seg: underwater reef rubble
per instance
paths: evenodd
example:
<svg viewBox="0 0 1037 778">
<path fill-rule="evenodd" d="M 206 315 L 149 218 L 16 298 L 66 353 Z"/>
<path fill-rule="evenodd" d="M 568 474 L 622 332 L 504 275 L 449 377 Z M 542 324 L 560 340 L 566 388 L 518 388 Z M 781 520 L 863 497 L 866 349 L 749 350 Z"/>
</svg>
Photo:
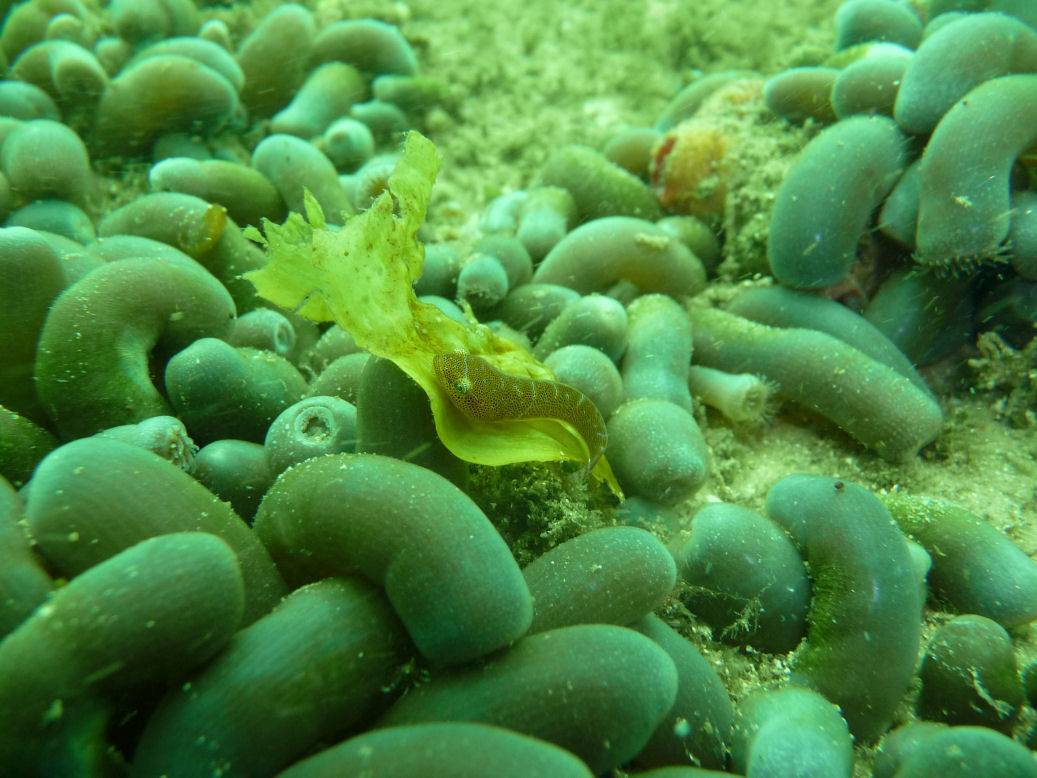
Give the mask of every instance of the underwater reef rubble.
<svg viewBox="0 0 1037 778">
<path fill-rule="evenodd" d="M 847 0 L 831 28 L 776 27 L 780 56 L 753 58 L 751 38 L 708 73 L 679 71 L 697 61 L 659 3 L 636 30 L 626 9 L 587 5 L 537 11 L 536 30 L 485 21 L 515 9 L 339 2 L 198 4 L 189 0 L 28 0 L 4 5 L 0 107 L 0 467 L 0 772 L 17 776 L 617 775 L 1035 775 L 1033 630 L 1037 612 L 1037 444 L 1034 440 L 1034 122 L 1037 22 L 1027 2 Z M 490 107 L 507 86 L 526 109 L 560 98 L 619 34 L 680 43 L 637 50 L 668 77 L 624 85 L 629 116 L 599 94 L 582 106 L 559 104 L 584 131 L 553 135 L 543 115 L 512 127 Z M 590 28 L 602 34 L 567 60 L 550 47 Z M 443 33 L 464 22 L 496 39 L 498 48 Z M 690 31 L 720 24 L 677 2 Z"/>
</svg>

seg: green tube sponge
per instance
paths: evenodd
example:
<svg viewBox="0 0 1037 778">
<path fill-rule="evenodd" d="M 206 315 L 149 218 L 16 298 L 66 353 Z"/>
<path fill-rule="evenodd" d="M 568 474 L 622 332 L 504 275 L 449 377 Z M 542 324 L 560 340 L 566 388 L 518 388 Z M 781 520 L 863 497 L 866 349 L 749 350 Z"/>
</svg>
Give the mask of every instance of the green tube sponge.
<svg viewBox="0 0 1037 778">
<path fill-rule="evenodd" d="M 47 418 L 41 406 L 33 380 L 34 364 L 38 341 L 51 305 L 67 284 L 62 262 L 44 239 L 33 230 L 23 227 L 0 228 L 0 330 L 4 335 L 0 340 L 0 405 L 38 422 Z"/>
<path fill-rule="evenodd" d="M 294 403 L 275 418 L 268 429 L 264 444 L 271 469 L 277 474 L 309 458 L 330 454 L 355 451 L 357 442 L 356 424 L 357 410 L 355 406 L 337 397 L 312 396 Z"/>
<path fill-rule="evenodd" d="M 110 10 L 113 26 L 121 39 L 136 43 L 142 40 L 192 35 L 196 32 L 198 25 L 198 13 L 194 4 L 188 0 L 111 0 Z"/>
<path fill-rule="evenodd" d="M 1019 20 L 1000 13 L 972 13 L 947 23 L 925 39 L 908 66 L 897 96 L 894 115 L 897 122 L 906 132 L 922 135 L 930 133 L 950 109 L 972 89 L 993 78 L 1010 74 L 1037 71 L 1037 32 Z"/>
<path fill-rule="evenodd" d="M 634 527 L 607 527 L 579 536 L 556 546 L 524 568 L 523 575 L 533 598 L 534 612 L 530 633 L 583 623 L 630 624 L 662 605 L 673 589 L 676 577 L 674 561 L 663 545 L 648 531 Z"/>
<path fill-rule="evenodd" d="M 650 168 L 653 150 L 662 138 L 662 134 L 650 127 L 628 127 L 616 131 L 601 149 L 602 153 L 608 160 L 645 181 L 650 175 Z"/>
<path fill-rule="evenodd" d="M 94 53 L 106 74 L 117 74 L 126 62 L 130 59 L 134 52 L 134 47 L 129 43 L 113 35 L 107 35 L 99 38 L 94 45 Z M 202 148 L 198 138 L 194 144 L 197 148 Z"/>
<path fill-rule="evenodd" d="M 329 157 L 338 171 L 353 172 L 374 156 L 374 136 L 368 125 L 354 118 L 348 116 L 331 121 L 320 138 L 315 143 Z"/>
<path fill-rule="evenodd" d="M 886 54 L 876 54 L 863 57 L 850 64 L 840 72 L 833 85 L 831 97 L 833 108 L 840 119 L 856 114 L 869 114 L 876 113 L 888 116 L 893 116 L 895 101 L 901 81 L 911 57 L 909 52 L 901 50 Z"/>
<path fill-rule="evenodd" d="M 741 700 L 738 706 L 732 746 L 732 762 L 734 769 L 749 776 L 786 775 L 802 778 L 849 778 L 853 773 L 853 745 L 847 726 L 838 709 L 823 697 L 812 690 L 793 685 L 784 685 L 756 690 Z"/>
<path fill-rule="evenodd" d="M 764 98 L 769 109 L 789 122 L 799 125 L 810 119 L 823 124 L 831 124 L 837 120 L 832 103 L 832 90 L 840 72 L 837 68 L 813 66 L 788 69 L 768 79 L 764 87 Z"/>
<path fill-rule="evenodd" d="M 365 99 L 367 95 L 367 86 L 360 72 L 355 67 L 339 62 L 329 62 L 311 71 L 290 104 L 273 116 L 270 122 L 270 132 L 290 134 L 308 140 L 322 134 L 334 120 L 346 115 L 352 105 Z"/>
<path fill-rule="evenodd" d="M 509 289 L 513 289 L 530 282 L 533 272 L 533 259 L 523 244 L 517 237 L 504 234 L 490 234 L 482 237 L 474 246 L 472 250 L 473 256 L 485 255 L 494 257 L 500 262 L 507 275 Z M 528 196 L 524 202 L 529 202 Z"/>
<path fill-rule="evenodd" d="M 375 141 L 381 143 L 393 141 L 402 133 L 406 132 L 410 129 L 411 123 L 401 109 L 392 104 L 377 100 L 371 100 L 355 104 L 350 109 L 349 116 L 365 124 L 369 129 Z"/>
<path fill-rule="evenodd" d="M 150 381 L 149 357 L 158 361 L 200 337 L 223 335 L 234 316 L 234 305 L 226 290 L 211 274 L 188 262 L 157 259 L 133 259 L 103 265 L 66 290 L 53 304 L 41 334 L 35 368 L 37 394 L 63 436 L 73 437 L 91 434 L 106 427 L 135 422 L 155 415 L 171 415 L 171 408 Z"/>
<path fill-rule="evenodd" d="M 357 354 L 370 355 L 359 347 L 351 334 L 334 323 L 322 333 L 316 342 L 305 356 L 305 366 L 315 373 L 319 373 L 340 357 Z"/>
<path fill-rule="evenodd" d="M 262 218 L 280 223 L 287 214 L 283 199 L 274 184 L 258 171 L 239 163 L 216 159 L 198 160 L 187 157 L 165 158 L 151 167 L 148 177 L 150 188 L 155 191 L 172 191 L 192 195 L 210 203 L 219 204 L 226 208 L 229 216 L 238 224 L 260 226 Z"/>
<path fill-rule="evenodd" d="M 646 398 L 622 404 L 608 421 L 608 455 L 623 488 L 630 493 L 666 505 L 673 505 L 693 495 L 704 484 L 708 474 L 708 451 L 703 435 L 691 413 L 667 400 Z"/>
<path fill-rule="evenodd" d="M 155 454 L 188 473 L 193 472 L 195 455 L 197 447 L 189 436 L 183 423 L 174 416 L 156 416 L 134 424 L 111 427 L 96 434 L 97 437 L 124 442 L 141 448 Z"/>
<path fill-rule="evenodd" d="M 766 513 L 788 531 L 810 568 L 814 586 L 806 644 L 796 657 L 791 680 L 815 689 L 840 708 L 855 738 L 862 743 L 872 743 L 885 732 L 913 677 L 920 639 L 922 602 L 906 540 L 879 499 L 864 488 L 829 477 L 797 474 L 785 477 L 771 488 L 766 501 Z"/>
<path fill-rule="evenodd" d="M 615 518 L 618 523 L 628 526 L 635 526 L 654 532 L 657 536 L 668 537 L 681 531 L 681 525 L 675 510 L 658 504 L 644 498 L 633 496 L 629 496 L 615 510 Z"/>
<path fill-rule="evenodd" d="M 279 774 L 278 778 L 336 778 L 347 775 L 376 775 L 380 778 L 411 778 L 417 774 L 427 778 L 484 778 L 491 775 L 495 778 L 592 778 L 592 774 L 585 764 L 570 753 L 547 742 L 489 725 L 454 722 L 395 727 L 364 733 L 297 763 Z"/>
<path fill-rule="evenodd" d="M 385 74 L 376 77 L 371 84 L 372 93 L 376 100 L 394 104 L 410 116 L 420 117 L 425 115 L 432 109 L 437 107 L 446 108 L 456 107 L 457 101 L 450 83 L 441 79 L 421 75 L 411 76 L 406 75 Z"/>
<path fill-rule="evenodd" d="M 465 662 L 502 647 L 526 633 L 533 616 L 528 588 L 506 545 L 478 507 L 449 481 L 419 466 L 376 455 L 337 454 L 307 461 L 283 473 L 262 503 L 253 528 L 290 581 L 297 582 L 360 572 L 383 586 L 420 652 L 433 661 L 451 663 Z"/>
<path fill-rule="evenodd" d="M 774 409 L 773 394 L 775 385 L 759 376 L 747 373 L 734 374 L 701 365 L 690 365 L 688 372 L 688 381 L 691 394 L 705 404 L 718 410 L 722 415 L 735 424 L 754 425 L 764 424 L 771 419 Z"/>
<path fill-rule="evenodd" d="M 1010 736 L 1024 700 L 1023 683 L 1020 677 L 1012 639 L 1005 629 L 992 620 L 976 615 L 964 615 L 951 620 L 938 629 L 926 650 L 920 673 L 922 684 L 918 702 L 919 715 L 926 719 L 961 725 L 985 726 Z"/>
<path fill-rule="evenodd" d="M 221 74 L 233 87 L 239 93 L 245 82 L 244 74 L 235 59 L 224 46 L 194 35 L 196 30 L 192 29 L 189 35 L 183 35 L 150 42 L 132 58 L 126 66 L 131 66 L 142 59 L 171 54 L 181 55 L 196 60 Z M 165 3 L 169 0 L 160 0 Z"/>
<path fill-rule="evenodd" d="M 90 217 L 79 207 L 63 200 L 49 198 L 34 201 L 14 210 L 4 221 L 5 226 L 21 226 L 51 234 L 44 237 L 50 242 L 64 238 L 78 245 L 69 246 L 72 251 L 93 242 L 96 237 L 93 223 Z"/>
<path fill-rule="evenodd" d="M 15 208 L 14 200 L 9 183 L 5 175 L 0 170 L 0 218 L 6 218 Z M 17 123 L 9 117 L 6 119 L 13 124 Z"/>
<path fill-rule="evenodd" d="M 840 339 L 872 359 L 888 366 L 906 378 L 922 392 L 931 395 L 931 391 L 902 351 L 868 320 L 847 307 L 829 299 L 781 287 L 759 287 L 743 290 L 726 307 L 726 311 L 769 326 L 814 329 Z"/>
<path fill-rule="evenodd" d="M 661 218 L 662 212 L 654 193 L 644 182 L 626 170 L 611 162 L 598 151 L 583 145 L 568 145 L 554 151 L 541 169 L 538 185 L 564 188 L 572 195 L 580 221 L 591 221 L 606 217 L 634 217 L 646 220 Z"/>
<path fill-rule="evenodd" d="M 584 344 L 572 344 L 552 351 L 543 362 L 554 372 L 558 381 L 582 392 L 591 400 L 604 418 L 608 419 L 623 401 L 623 388 L 621 376 L 615 365 L 604 352 Z"/>
<path fill-rule="evenodd" d="M 56 38 L 39 42 L 23 51 L 12 64 L 8 75 L 38 86 L 61 104 L 63 109 L 73 115 L 92 109 L 100 96 L 107 88 L 109 81 L 107 72 L 91 50 L 69 40 Z"/>
<path fill-rule="evenodd" d="M 982 615 L 1009 629 L 1027 624 L 1037 618 L 1037 565 L 1007 537 L 985 521 L 963 509 L 941 501 L 896 493 L 884 496 L 884 502 L 902 529 L 929 551 L 933 561 L 928 583 L 936 595 L 961 612 Z"/>
<path fill-rule="evenodd" d="M 425 255 L 420 277 L 413 282 L 414 292 L 419 298 L 426 295 L 433 295 L 452 299 L 456 297 L 456 285 L 461 262 L 458 252 L 452 247 L 444 243 L 425 243 Z M 494 318 L 500 318 L 495 313 Z"/>
<path fill-rule="evenodd" d="M 948 274 L 935 269 L 926 269 L 915 266 L 897 269 L 885 279 L 863 312 L 863 316 L 890 340 L 914 364 L 928 364 L 946 355 L 948 351 L 944 344 L 950 342 L 952 348 L 967 341 L 973 342 L 974 278 L 967 274 Z"/>
<path fill-rule="evenodd" d="M 557 744 L 584 760 L 594 774 L 604 773 L 632 758 L 646 743 L 675 701 L 678 676 L 672 659 L 654 641 L 632 630 L 612 625 L 576 625 L 533 635 L 481 664 L 434 673 L 432 681 L 410 691 L 376 723 L 379 728 L 428 722 L 465 721 L 496 725 Z"/>
<path fill-rule="evenodd" d="M 177 192 L 152 192 L 138 197 L 107 215 L 98 226 L 98 235 L 104 238 L 118 237 L 121 242 L 127 236 L 138 236 L 160 241 L 192 257 L 213 274 L 231 293 L 239 312 L 244 312 L 256 305 L 255 288 L 240 275 L 265 265 L 264 255 L 255 245 L 245 239 L 222 205 L 210 203 L 193 195 Z M 259 188 L 256 196 L 258 202 L 264 198 Z M 149 251 L 145 256 L 153 256 L 155 252 Z"/>
<path fill-rule="evenodd" d="M 5 20 L 0 38 L 0 49 L 7 61 L 13 60 L 23 49 L 43 39 L 54 15 L 67 14 L 84 21 L 86 13 L 81 3 L 76 0 L 51 0 L 44 2 L 35 2 L 18 3 L 11 11 Z"/>
<path fill-rule="evenodd" d="M 916 241 L 918 261 L 927 264 L 958 266 L 998 257 L 1010 228 L 1010 172 L 1016 158 L 1037 141 L 1037 75 L 1011 75 L 987 81 L 969 92 L 949 110 L 934 131 L 920 162 L 921 190 Z"/>
<path fill-rule="evenodd" d="M 506 192 L 495 197 L 484 208 L 478 222 L 478 228 L 484 234 L 502 234 L 511 235 L 515 233 L 518 227 L 521 209 L 528 196 L 528 191 L 523 189 Z"/>
<path fill-rule="evenodd" d="M 670 215 L 658 220 L 655 224 L 665 232 L 673 236 L 692 251 L 700 260 L 709 274 L 714 274 L 722 259 L 722 248 L 719 236 L 710 226 L 700 219 L 691 215 Z"/>
<path fill-rule="evenodd" d="M 970 13 L 989 10 L 998 11 L 1024 19 L 1028 19 L 1028 15 L 1025 11 L 1035 11 L 1027 0 L 931 0 L 927 5 L 927 10 L 931 19 L 935 21 L 938 16 L 947 15 L 952 19 L 961 17 L 962 13 Z"/>
<path fill-rule="evenodd" d="M 899 768 L 918 748 L 926 740 L 948 729 L 948 725 L 916 720 L 897 727 L 885 736 L 876 750 L 875 758 L 872 764 L 873 778 L 894 778 Z"/>
<path fill-rule="evenodd" d="M 459 298 L 465 300 L 477 310 L 484 310 L 501 302 L 509 291 L 509 285 L 507 272 L 498 258 L 488 254 L 477 254 L 460 269 L 457 279 L 457 293 Z"/>
<path fill-rule="evenodd" d="M 75 283 L 87 274 L 101 266 L 102 262 L 91 250 L 76 240 L 57 233 L 42 232 L 41 235 L 47 243 L 58 255 L 62 263 L 65 274 L 69 284 Z M 40 201 L 40 204 L 55 203 L 60 201 Z M 76 207 L 67 204 L 70 209 Z"/>
<path fill-rule="evenodd" d="M 345 191 L 346 196 L 352 207 L 359 211 L 367 211 L 382 193 L 390 191 L 388 181 L 400 159 L 397 153 L 391 152 L 371 157 L 352 174 L 335 179 L 338 186 Z"/>
<path fill-rule="evenodd" d="M 419 385 L 390 360 L 365 355 L 360 372 L 355 402 L 357 406 L 356 423 L 356 451 L 394 457 L 429 469 L 441 475 L 462 488 L 467 484 L 467 465 L 449 452 L 438 437 L 427 397 Z"/>
<path fill-rule="evenodd" d="M 1015 191 L 1012 195 L 1012 207 L 1011 232 L 1009 238 L 1012 248 L 1011 264 L 1016 273 L 1026 280 L 1037 281 L 1037 191 Z"/>
<path fill-rule="evenodd" d="M 144 257 L 164 259 L 176 262 L 184 262 L 192 258 L 182 250 L 156 239 L 137 235 L 120 234 L 106 236 L 87 247 L 87 255 L 96 261 L 96 267 L 114 261 Z"/>
<path fill-rule="evenodd" d="M 626 216 L 611 216 L 586 223 L 571 231 L 550 250 L 533 275 L 533 282 L 566 286 L 585 294 L 606 290 L 618 280 L 632 281 L 643 293 L 657 292 L 676 297 L 696 294 L 705 288 L 706 276 L 702 262 L 683 244 L 664 230 L 645 220 Z"/>
<path fill-rule="evenodd" d="M 49 597 L 54 587 L 54 583 L 30 547 L 29 538 L 19 522 L 23 517 L 24 503 L 9 483 L 0 477 L 0 557 L 3 561 L 0 571 L 0 639 L 5 637 L 27 618 L 40 605 Z"/>
<path fill-rule="evenodd" d="M 270 775 L 306 752 L 313 745 L 365 725 L 391 701 L 390 693 L 399 668 L 410 656 L 413 648 L 381 590 L 361 578 L 329 579 L 295 590 L 271 613 L 237 633 L 228 648 L 185 683 L 171 690 L 148 720 L 135 751 L 130 777 L 160 776 L 186 778 L 218 772 L 246 776 Z"/>
<path fill-rule="evenodd" d="M 752 511 L 733 504 L 712 503 L 694 515 L 690 532 L 670 545 L 681 579 L 689 585 L 682 598 L 691 612 L 708 623 L 723 641 L 737 645 L 748 645 L 770 653 L 785 653 L 796 647 L 804 633 L 811 591 L 803 561 L 787 535 L 772 522 Z"/>
<path fill-rule="evenodd" d="M 308 396 L 326 395 L 337 396 L 353 404 L 357 403 L 362 374 L 370 355 L 364 351 L 338 357 L 322 368 L 320 372 L 309 384 Z"/>
<path fill-rule="evenodd" d="M 526 334 L 534 340 L 539 338 L 546 327 L 571 303 L 581 295 L 573 289 L 557 284 L 530 283 L 521 285 L 510 291 L 505 299 L 489 315 L 500 319 L 510 326 Z M 428 246 L 426 246 L 426 266 L 428 262 Z"/>
<path fill-rule="evenodd" d="M 288 358 L 296 344 L 296 335 L 291 321 L 281 313 L 272 309 L 263 308 L 253 310 L 235 319 L 231 330 L 226 339 L 229 344 L 238 347 L 247 347 L 270 351 L 282 357 Z"/>
<path fill-rule="evenodd" d="M 240 98 L 252 117 L 269 117 L 285 106 L 302 83 L 310 69 L 309 56 L 312 50 L 316 29 L 311 12 L 302 5 L 295 3 L 279 3 L 259 23 L 238 49 L 237 60 L 245 76 L 245 83 Z"/>
<path fill-rule="evenodd" d="M 318 64 L 331 61 L 339 61 L 354 65 L 369 74 L 418 75 L 417 59 L 409 43 L 396 26 L 374 19 L 351 19 L 334 23 L 323 28 L 314 41 L 313 61 Z"/>
<path fill-rule="evenodd" d="M 637 773 L 638 778 L 728 778 L 732 774 L 723 770 L 715 770 L 686 766 L 672 766 L 670 767 L 661 767 Z"/>
<path fill-rule="evenodd" d="M 594 347 L 615 363 L 627 348 L 628 317 L 623 305 L 608 295 L 591 294 L 578 298 L 566 306 L 545 328 L 539 339 L 533 352 L 536 358 L 543 359 L 558 349 L 566 346 L 579 344 Z"/>
<path fill-rule="evenodd" d="M 333 224 L 343 224 L 346 217 L 356 212 L 340 185 L 334 165 L 325 155 L 309 142 L 293 135 L 276 134 L 265 137 L 253 150 L 252 159 L 253 167 L 272 182 L 291 211 L 305 213 L 304 190 L 308 190 L 319 204 L 328 221 Z"/>
<path fill-rule="evenodd" d="M 235 348 L 217 338 L 200 338 L 169 359 L 165 369 L 164 384 L 170 402 L 197 442 L 206 443 L 219 438 L 234 438 L 258 442 L 264 440 L 271 422 L 282 412 L 301 399 L 306 390 L 306 380 L 291 363 L 271 352 L 247 348 Z"/>
<path fill-rule="evenodd" d="M 64 124 L 46 119 L 36 119 L 22 124 L 8 134 L 3 143 L 0 159 L 12 190 L 26 202 L 46 197 L 53 197 L 82 205 L 92 192 L 94 180 L 86 147 L 75 132 Z"/>
<path fill-rule="evenodd" d="M 692 333 L 688 316 L 683 307 L 671 298 L 664 295 L 653 294 L 640 296 L 627 306 L 627 348 L 622 358 L 621 369 L 625 399 L 652 398 L 667 400 L 691 412 L 692 404 L 688 383 L 688 369 L 692 351 Z"/>
<path fill-rule="evenodd" d="M 1001 778 L 1037 778 L 1037 768 L 1031 751 L 1021 744 L 1004 735 L 984 727 L 954 727 L 925 739 L 899 769 L 896 774 L 897 778 L 974 778 L 978 776 L 997 776 Z"/>
<path fill-rule="evenodd" d="M 576 204 L 568 190 L 559 187 L 539 186 L 529 190 L 521 205 L 516 233 L 516 238 L 520 240 L 534 260 L 539 261 L 563 238 L 576 222 Z"/>
<path fill-rule="evenodd" d="M 252 522 L 261 500 L 276 478 L 267 461 L 264 447 L 257 443 L 231 439 L 215 441 L 200 449 L 196 455 L 193 476 L 208 489 L 222 500 L 230 503 L 235 513 L 248 522 Z"/>
<path fill-rule="evenodd" d="M 639 768 L 661 765 L 683 765 L 691 763 L 701 767 L 722 767 L 726 763 L 733 720 L 733 711 L 728 692 L 713 666 L 691 643 L 654 614 L 650 614 L 633 626 L 656 643 L 673 659 L 678 675 L 677 695 L 673 706 L 634 761 Z"/>
<path fill-rule="evenodd" d="M 920 159 L 916 159 L 908 166 L 887 197 L 880 210 L 877 226 L 881 232 L 908 248 L 914 250 L 921 184 Z"/>
<path fill-rule="evenodd" d="M 0 477 L 9 480 L 15 487 L 20 487 L 28 480 L 39 461 L 59 444 L 50 432 L 26 418 L 0 405 Z"/>
<path fill-rule="evenodd" d="M 245 585 L 245 620 L 248 624 L 268 612 L 285 592 L 284 583 L 263 546 L 231 509 L 180 469 L 152 453 L 126 443 L 100 438 L 85 438 L 57 448 L 40 463 L 29 486 L 25 519 L 39 550 L 54 570 L 65 576 L 72 577 L 148 538 L 173 532 L 206 532 L 218 536 L 236 553 Z"/>
<path fill-rule="evenodd" d="M 768 246 L 768 255 L 773 274 L 781 283 L 798 288 L 816 288 L 835 283 L 847 274 L 855 258 L 859 241 L 875 208 L 880 204 L 907 164 L 907 139 L 892 120 L 885 116 L 858 117 L 842 120 L 821 133 L 809 143 L 787 174 L 779 190 L 773 211 Z"/>
<path fill-rule="evenodd" d="M 238 107 L 238 93 L 223 75 L 195 59 L 173 53 L 157 57 L 148 57 L 124 69 L 111 81 L 100 100 L 91 137 L 91 145 L 97 158 L 146 152 L 157 137 L 164 132 L 187 131 L 211 133 L 222 129 Z"/>
<path fill-rule="evenodd" d="M 1003 280 L 992 280 L 989 288 L 985 289 L 978 301 L 976 318 L 990 332 L 1015 349 L 1023 350 L 1033 337 L 1034 330 L 1037 325 L 1037 282 L 1013 276 Z M 998 406 L 998 416 L 1002 418 L 1019 413 L 1027 414 L 1023 408 L 1009 410 L 1017 401 L 1008 400 L 1006 404 Z M 987 386 L 1008 386 L 993 378 L 992 372 L 984 380 Z M 989 352 L 993 350 L 991 342 L 985 342 L 981 348 Z M 1033 387 L 1029 381 L 1022 381 L 1019 386 Z M 965 345 L 967 341 L 959 338 L 959 345 Z M 1020 398 L 1019 403 L 1027 404 L 1027 400 Z M 1023 421 L 1021 415 L 1017 421 Z"/>
<path fill-rule="evenodd" d="M 102 775 L 110 765 L 103 734 L 109 702 L 179 680 L 183 673 L 212 657 L 232 636 L 241 617 L 243 605 L 242 580 L 233 552 L 220 539 L 205 533 L 171 534 L 145 541 L 84 572 L 62 588 L 0 644 L 0 762 L 8 773 L 21 776 Z"/>
<path fill-rule="evenodd" d="M 914 456 L 922 446 L 934 440 L 942 427 L 942 413 L 936 400 L 894 369 L 869 357 L 859 350 L 832 336 L 815 330 L 769 327 L 714 309 L 691 307 L 689 311 L 695 336 L 696 362 L 725 371 L 757 373 L 776 383 L 781 394 L 824 415 L 859 441 L 890 461 L 903 461 Z"/>
<path fill-rule="evenodd" d="M 836 12 L 837 38 L 835 49 L 841 51 L 861 43 L 876 41 L 886 41 L 898 44 L 910 49 L 915 48 L 922 39 L 923 27 L 917 15 L 908 7 L 891 0 L 849 0 L 841 5 Z"/>
<path fill-rule="evenodd" d="M 56 121 L 60 119 L 59 111 L 50 96 L 40 88 L 32 84 L 10 80 L 0 81 L 0 108 L 3 116 L 18 119 L 28 120 L 40 118 L 52 119 Z M 9 27 L 5 24 L 4 31 Z"/>
</svg>

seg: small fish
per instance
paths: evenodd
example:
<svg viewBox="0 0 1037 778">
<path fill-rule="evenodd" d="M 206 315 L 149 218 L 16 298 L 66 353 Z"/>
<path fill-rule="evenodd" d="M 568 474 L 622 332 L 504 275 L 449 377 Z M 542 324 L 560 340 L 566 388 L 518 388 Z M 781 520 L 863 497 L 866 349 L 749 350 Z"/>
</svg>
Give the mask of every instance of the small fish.
<svg viewBox="0 0 1037 778">
<path fill-rule="evenodd" d="M 603 454 L 607 441 L 606 427 L 603 418 L 591 400 L 578 390 L 565 384 L 510 375 L 500 372 L 484 359 L 461 351 L 435 355 L 433 364 L 437 377 L 454 405 L 465 414 L 480 421 L 496 421 L 530 419 L 556 419 L 565 422 L 575 429 L 583 439 L 590 453 L 589 460 L 582 471 L 588 474 Z"/>
</svg>

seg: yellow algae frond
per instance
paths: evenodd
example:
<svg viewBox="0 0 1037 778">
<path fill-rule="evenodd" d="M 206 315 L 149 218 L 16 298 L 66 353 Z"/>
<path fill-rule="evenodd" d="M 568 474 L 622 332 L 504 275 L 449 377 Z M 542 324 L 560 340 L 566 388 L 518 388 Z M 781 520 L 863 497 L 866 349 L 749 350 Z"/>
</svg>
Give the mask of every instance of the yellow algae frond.
<svg viewBox="0 0 1037 778">
<path fill-rule="evenodd" d="M 352 335 L 357 344 L 377 356 L 389 359 L 413 378 L 429 396 L 439 438 L 453 454 L 466 461 L 496 466 L 524 461 L 589 460 L 593 451 L 574 426 L 562 419 L 517 419 L 489 422 L 471 417 L 455 407 L 437 378 L 433 363 L 435 356 L 459 350 L 481 357 L 502 373 L 533 379 L 554 380 L 553 373 L 523 349 L 476 323 L 462 324 L 444 315 L 437 307 L 418 301 L 411 286 L 421 273 L 425 250 L 415 236 L 425 216 L 431 190 L 441 159 L 430 140 L 413 131 L 407 137 L 402 157 L 389 179 L 387 188 L 366 211 L 349 219 L 341 230 L 329 231 L 319 206 L 311 196 L 306 198 L 306 217 L 293 212 L 282 226 L 265 221 L 265 239 L 256 229 L 246 229 L 246 236 L 267 246 L 268 265 L 245 274 L 263 298 L 318 322 L 333 321 Z M 601 456 L 590 473 L 619 493 L 619 488 L 605 459 Z"/>
</svg>

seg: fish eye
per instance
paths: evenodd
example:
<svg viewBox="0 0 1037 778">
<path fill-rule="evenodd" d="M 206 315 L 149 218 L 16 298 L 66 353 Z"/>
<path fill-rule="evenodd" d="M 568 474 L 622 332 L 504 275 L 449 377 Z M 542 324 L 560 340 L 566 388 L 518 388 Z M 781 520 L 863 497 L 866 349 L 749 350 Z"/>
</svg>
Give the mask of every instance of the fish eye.
<svg viewBox="0 0 1037 778">
<path fill-rule="evenodd" d="M 470 385 L 467 384 L 467 382 L 460 381 L 454 385 L 458 393 L 463 394 L 467 394 L 470 389 Z"/>
</svg>

